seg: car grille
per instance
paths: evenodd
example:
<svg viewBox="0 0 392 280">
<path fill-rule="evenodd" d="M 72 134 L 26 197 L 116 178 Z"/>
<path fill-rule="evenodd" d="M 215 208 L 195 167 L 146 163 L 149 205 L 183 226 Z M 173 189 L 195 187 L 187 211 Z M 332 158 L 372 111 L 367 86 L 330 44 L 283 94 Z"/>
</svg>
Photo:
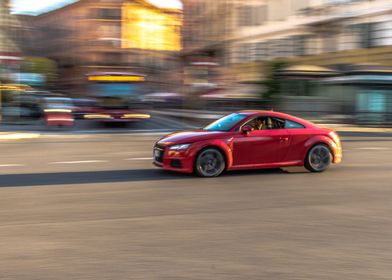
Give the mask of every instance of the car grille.
<svg viewBox="0 0 392 280">
<path fill-rule="evenodd" d="M 154 160 L 155 161 L 159 163 L 163 163 L 163 159 L 164 153 L 165 148 L 163 146 L 156 144 L 154 148 L 154 152 L 153 156 Z"/>
</svg>

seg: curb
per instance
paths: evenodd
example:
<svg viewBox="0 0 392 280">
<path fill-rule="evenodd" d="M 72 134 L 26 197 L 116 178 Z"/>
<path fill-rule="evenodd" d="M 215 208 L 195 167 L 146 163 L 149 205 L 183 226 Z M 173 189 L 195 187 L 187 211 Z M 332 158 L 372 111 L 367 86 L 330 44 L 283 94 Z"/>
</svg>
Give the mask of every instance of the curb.
<svg viewBox="0 0 392 280">
<path fill-rule="evenodd" d="M 38 133 L 34 133 L 16 132 L 0 132 L 0 141 L 3 140 L 14 140 L 33 139 L 38 138 L 42 135 Z"/>
<path fill-rule="evenodd" d="M 338 124 L 327 124 L 319 123 L 315 122 L 317 125 L 322 127 L 329 128 L 333 129 L 338 132 L 354 132 L 373 133 L 392 133 L 392 128 L 380 127 L 365 127 L 348 125 Z"/>
</svg>

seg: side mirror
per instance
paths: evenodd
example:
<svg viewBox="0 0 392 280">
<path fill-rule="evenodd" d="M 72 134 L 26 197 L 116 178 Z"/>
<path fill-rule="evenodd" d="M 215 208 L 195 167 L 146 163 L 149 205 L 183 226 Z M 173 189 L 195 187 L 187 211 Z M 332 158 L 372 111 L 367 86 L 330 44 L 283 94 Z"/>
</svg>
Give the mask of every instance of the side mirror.
<svg viewBox="0 0 392 280">
<path fill-rule="evenodd" d="M 241 128 L 241 133 L 244 134 L 248 134 L 254 130 L 254 129 L 253 127 L 249 125 L 246 125 Z"/>
</svg>

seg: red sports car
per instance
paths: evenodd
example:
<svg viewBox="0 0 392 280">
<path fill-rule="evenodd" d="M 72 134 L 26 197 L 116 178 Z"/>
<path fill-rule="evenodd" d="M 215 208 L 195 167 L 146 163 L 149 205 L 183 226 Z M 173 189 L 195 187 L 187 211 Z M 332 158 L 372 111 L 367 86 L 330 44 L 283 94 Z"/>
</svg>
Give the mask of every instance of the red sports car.
<svg viewBox="0 0 392 280">
<path fill-rule="evenodd" d="M 339 137 L 336 132 L 330 129 L 320 127 L 308 121 L 286 114 L 270 111 L 253 111 L 240 111 L 223 117 L 219 119 L 202 129 L 175 133 L 165 136 L 155 144 L 153 155 L 154 164 L 167 170 L 189 173 L 193 172 L 204 177 L 212 177 L 219 176 L 224 170 L 233 170 L 275 168 L 291 166 L 304 166 L 311 172 L 323 172 L 333 163 L 339 163 L 342 159 L 342 149 Z"/>
</svg>

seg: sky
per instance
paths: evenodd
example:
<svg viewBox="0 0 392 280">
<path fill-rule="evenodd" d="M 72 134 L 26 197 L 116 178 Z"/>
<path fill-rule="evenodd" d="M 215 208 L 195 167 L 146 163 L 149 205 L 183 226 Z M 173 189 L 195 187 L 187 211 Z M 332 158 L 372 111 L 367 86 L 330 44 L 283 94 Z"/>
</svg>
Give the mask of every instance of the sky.
<svg viewBox="0 0 392 280">
<path fill-rule="evenodd" d="M 33 14 L 33 15 L 52 10 L 77 1 L 78 0 L 11 0 L 13 13 L 24 14 Z M 163 7 L 176 8 L 182 8 L 181 0 L 147 0 L 157 6 Z"/>
</svg>

